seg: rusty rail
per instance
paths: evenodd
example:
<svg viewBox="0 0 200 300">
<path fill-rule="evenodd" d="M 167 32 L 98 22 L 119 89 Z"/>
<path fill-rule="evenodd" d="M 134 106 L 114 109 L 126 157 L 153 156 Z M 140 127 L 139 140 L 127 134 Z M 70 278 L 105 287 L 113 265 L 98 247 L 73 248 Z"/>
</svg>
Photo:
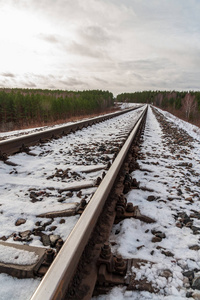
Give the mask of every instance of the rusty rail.
<svg viewBox="0 0 200 300">
<path fill-rule="evenodd" d="M 113 113 L 104 115 L 99 117 L 95 117 L 90 119 L 84 120 L 80 122 L 77 122 L 73 124 L 61 126 L 56 128 L 50 129 L 40 132 L 29 134 L 19 137 L 6 140 L 0 141 L 0 156 L 3 156 L 4 154 L 9 155 L 13 154 L 17 152 L 26 147 L 32 146 L 43 140 L 56 137 L 59 136 L 65 135 L 88 126 L 90 126 L 97 123 L 120 115 L 139 108 L 140 107 L 136 107 Z"/>
<path fill-rule="evenodd" d="M 69 285 L 84 249 L 87 243 L 108 196 L 113 186 L 119 171 L 124 161 L 130 147 L 135 137 L 139 127 L 147 111 L 147 106 L 145 106 L 133 128 L 133 129 L 124 145 L 107 173 L 93 197 L 90 201 L 82 215 L 63 246 L 37 289 L 31 299 L 32 300 L 60 300 L 64 298 Z"/>
</svg>

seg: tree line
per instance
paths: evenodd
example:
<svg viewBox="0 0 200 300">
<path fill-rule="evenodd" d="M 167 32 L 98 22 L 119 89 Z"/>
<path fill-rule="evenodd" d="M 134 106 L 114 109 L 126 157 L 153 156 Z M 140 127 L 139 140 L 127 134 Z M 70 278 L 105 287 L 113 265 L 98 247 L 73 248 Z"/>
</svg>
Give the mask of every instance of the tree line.
<svg viewBox="0 0 200 300">
<path fill-rule="evenodd" d="M 145 103 L 149 103 L 166 110 L 176 115 L 181 118 L 191 122 L 199 126 L 200 124 L 200 92 L 196 91 L 187 91 L 189 92 L 183 91 L 180 92 L 176 91 L 142 91 L 144 92 L 124 93 L 120 94 L 116 97 L 118 102 L 124 102 Z"/>
<path fill-rule="evenodd" d="M 30 89 L 0 89 L 0 125 L 10 124 L 14 125 L 11 127 L 29 126 L 29 125 L 38 123 L 43 124 L 60 120 L 67 120 L 67 118 L 79 115 L 84 115 L 92 113 L 99 113 L 112 106 L 113 106 L 114 102 L 113 94 L 108 91 L 97 90 L 73 91 Z"/>
</svg>

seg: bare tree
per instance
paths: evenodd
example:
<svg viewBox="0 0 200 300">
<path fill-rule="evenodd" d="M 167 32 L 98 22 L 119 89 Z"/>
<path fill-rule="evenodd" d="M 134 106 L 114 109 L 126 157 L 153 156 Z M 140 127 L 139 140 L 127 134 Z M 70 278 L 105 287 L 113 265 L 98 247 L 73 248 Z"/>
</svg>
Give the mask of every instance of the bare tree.
<svg viewBox="0 0 200 300">
<path fill-rule="evenodd" d="M 187 93 L 184 99 L 183 100 L 183 109 L 186 115 L 186 119 L 189 120 L 189 117 L 190 119 L 192 113 L 194 113 L 197 107 L 197 102 L 195 100 L 195 96 L 190 94 L 191 93 Z"/>
</svg>

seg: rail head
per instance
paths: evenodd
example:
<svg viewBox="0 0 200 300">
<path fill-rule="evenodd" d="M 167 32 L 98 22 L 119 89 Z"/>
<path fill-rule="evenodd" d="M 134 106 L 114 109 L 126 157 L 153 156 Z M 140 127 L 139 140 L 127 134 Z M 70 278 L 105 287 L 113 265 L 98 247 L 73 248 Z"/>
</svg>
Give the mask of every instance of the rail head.
<svg viewBox="0 0 200 300">
<path fill-rule="evenodd" d="M 143 118 L 147 111 L 147 105 L 146 105 L 140 115 L 132 131 L 109 170 L 92 198 L 66 241 L 46 274 L 31 299 L 32 300 L 59 300 L 64 299 L 68 286 L 73 276 L 81 256 L 104 205 L 107 198 L 111 190 L 129 149 L 132 143 Z"/>
</svg>

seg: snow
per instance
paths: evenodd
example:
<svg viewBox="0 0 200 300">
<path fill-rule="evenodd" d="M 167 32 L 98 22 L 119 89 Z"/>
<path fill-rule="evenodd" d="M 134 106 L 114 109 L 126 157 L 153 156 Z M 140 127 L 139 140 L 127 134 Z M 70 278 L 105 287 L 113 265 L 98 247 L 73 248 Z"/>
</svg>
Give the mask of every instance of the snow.
<svg viewBox="0 0 200 300">
<path fill-rule="evenodd" d="M 182 120 L 178 118 L 172 114 L 166 111 L 164 111 L 160 109 L 156 108 L 159 112 L 163 114 L 167 119 L 173 122 L 178 126 L 183 129 L 191 136 L 199 141 L 200 141 L 200 128 L 196 126 L 191 124 L 188 122 Z"/>
<path fill-rule="evenodd" d="M 141 280 L 145 278 L 154 288 L 158 288 L 159 292 L 157 294 L 146 291 L 126 291 L 126 287 L 115 287 L 106 295 L 95 297 L 92 299 L 99 300 L 126 299 L 134 300 L 160 299 L 186 299 L 186 288 L 188 284 L 184 285 L 183 271 L 200 269 L 200 250 L 195 251 L 188 248 L 194 245 L 200 245 L 199 238 L 199 234 L 192 234 L 191 228 L 185 226 L 181 228 L 176 226 L 177 221 L 174 216 L 181 212 L 184 212 L 189 215 L 194 211 L 200 211 L 199 197 L 200 193 L 199 178 L 194 174 L 200 174 L 200 132 L 196 127 L 175 117 L 170 114 L 157 109 L 162 114 L 172 123 L 172 126 L 184 129 L 191 136 L 196 139 L 192 141 L 192 147 L 180 147 L 172 154 L 163 137 L 163 132 L 151 109 L 149 109 L 147 119 L 141 151 L 143 155 L 138 161 L 140 169 L 134 171 L 131 175 L 139 182 L 139 186 L 145 189 L 133 189 L 126 195 L 127 201 L 133 203 L 134 206 L 138 206 L 142 214 L 152 218 L 157 222 L 148 224 L 136 219 L 127 219 L 114 226 L 110 238 L 113 253 L 128 259 L 132 258 L 146 260 L 146 264 L 140 266 L 140 269 L 132 267 L 132 272 L 136 274 L 136 279 Z M 153 243 L 152 240 L 154 231 L 160 231 L 166 235 L 161 242 Z M 161 276 L 164 270 L 170 270 L 172 276 L 166 277 Z M 147 201 L 149 195 L 156 197 L 155 201 Z M 194 226 L 200 226 L 200 220 L 194 219 Z M 190 169 L 186 168 L 183 162 L 192 164 Z M 181 188 L 182 194 L 178 195 L 177 190 Z M 180 161 L 175 157 L 180 153 Z M 192 198 L 193 202 L 189 202 L 188 198 Z M 181 153 L 182 149 L 187 152 Z M 169 256 L 164 254 L 164 252 L 169 254 Z"/>
<path fill-rule="evenodd" d="M 1 289 L 0 292 L 0 300 L 12 299 L 13 300 L 26 300 L 30 299 L 30 295 L 32 295 L 37 287 L 40 281 L 37 279 L 20 279 L 14 278 L 6 274 L 0 274 Z"/>
<path fill-rule="evenodd" d="M 174 127 L 183 128 L 195 139 L 192 143 L 193 148 L 187 147 L 177 149 L 172 154 L 163 137 L 163 132 L 151 109 L 149 108 L 144 136 L 143 146 L 141 150 L 143 156 L 138 161 L 141 169 L 133 171 L 132 177 L 136 179 L 145 190 L 135 189 L 126 194 L 127 200 L 138 206 L 142 214 L 155 219 L 156 223 L 148 224 L 136 219 L 127 219 L 114 226 L 110 238 L 113 253 L 120 254 L 125 258 L 139 258 L 148 261 L 137 270 L 133 267 L 131 272 L 136 272 L 137 279 L 146 278 L 153 287 L 159 289 L 158 294 L 142 291 L 127 291 L 125 287 L 115 287 L 106 295 L 96 297 L 92 299 L 105 300 L 123 299 L 132 300 L 145 300 L 149 299 L 158 300 L 179 300 L 186 299 L 186 288 L 183 278 L 183 271 L 200 269 L 200 250 L 195 251 L 188 248 L 194 245 L 200 245 L 198 234 L 193 234 L 189 227 L 180 228 L 176 226 L 177 220 L 174 216 L 181 212 L 190 215 L 192 211 L 200 211 L 199 197 L 200 189 L 198 184 L 199 177 L 194 174 L 200 173 L 200 134 L 197 128 L 167 113 L 157 109 L 161 113 L 170 121 Z M 46 222 L 41 218 L 35 216 L 45 212 L 72 208 L 80 199 L 75 191 L 71 196 L 67 196 L 67 191 L 60 194 L 57 190 L 85 182 L 94 183 L 97 177 L 102 175 L 104 169 L 90 173 L 83 172 L 98 166 L 104 168 L 107 163 L 105 157 L 111 161 L 113 156 L 108 150 L 116 143 L 122 142 L 129 132 L 133 122 L 141 109 L 98 124 L 62 138 L 45 144 L 41 147 L 37 146 L 31 148 L 31 152 L 35 153 L 36 157 L 21 153 L 10 157 L 10 161 L 17 164 L 16 168 L 0 162 L 0 191 L 1 195 L 0 204 L 0 236 L 9 237 L 7 241 L 14 242 L 12 234 L 34 229 L 36 221 Z M 19 300 L 28 299 L 39 283 L 39 279 L 16 279 L 4 274 L 0 274 L 0 281 L 1 285 L 0 298 L 5 300 L 12 299 Z M 51 227 L 56 226 L 53 234 L 60 235 L 65 241 L 80 216 L 57 218 L 46 228 L 45 234 L 52 234 Z M 167 236 L 158 243 L 152 243 L 153 231 L 160 231 Z M 89 201 L 96 190 L 96 186 L 82 190 L 82 194 Z M 31 235 L 33 239 L 28 243 L 33 246 L 43 247 L 40 237 Z M 58 177 L 54 176 L 58 170 L 68 170 L 68 177 Z M 30 195 L 31 191 L 39 193 L 36 203 L 31 202 Z M 18 227 L 14 226 L 17 218 L 23 218 L 27 221 Z M 106 144 L 107 154 L 102 154 L 97 148 Z M 162 276 L 164 270 L 170 270 L 172 276 L 166 277 Z M 150 195 L 155 195 L 156 200 L 151 202 L 147 200 Z M 200 220 L 194 219 L 194 226 L 200 226 Z M 189 170 L 182 162 L 193 164 Z M 171 252 L 172 256 L 163 255 L 163 252 Z M 56 200 L 64 197 L 64 202 L 60 203 Z M 178 188 L 182 190 L 181 196 L 177 192 Z M 176 155 L 180 155 L 183 160 L 177 159 Z M 193 202 L 186 200 L 192 197 Z M 61 218 L 65 222 L 60 224 Z"/>
<path fill-rule="evenodd" d="M 136 103 L 122 102 L 116 102 L 115 104 L 120 107 L 121 110 L 126 109 L 134 107 L 137 107 L 145 104 L 141 103 Z"/>
<path fill-rule="evenodd" d="M 12 264 L 21 265 L 30 265 L 35 264 L 38 260 L 39 256 L 34 253 L 36 252 L 31 252 L 23 250 L 5 246 L 6 245 L 0 245 L 0 262 Z"/>
<path fill-rule="evenodd" d="M 0 191 L 1 195 L 0 202 L 0 211 L 1 215 L 0 222 L 0 237 L 7 237 L 7 242 L 23 244 L 23 242 L 13 240 L 13 234 L 18 236 L 22 232 L 29 230 L 31 232 L 30 239 L 28 243 L 31 246 L 44 247 L 39 236 L 32 235 L 33 229 L 37 228 L 36 223 L 41 221 L 41 226 L 51 219 L 37 217 L 37 215 L 48 212 L 62 210 L 69 208 L 73 208 L 77 202 L 80 203 L 80 198 L 75 190 L 69 197 L 67 189 L 73 186 L 88 183 L 94 185 L 96 178 L 102 174 L 108 162 L 112 162 L 113 154 L 112 149 L 119 146 L 126 138 L 142 109 L 136 111 L 130 112 L 110 120 L 105 121 L 68 135 L 58 140 L 54 140 L 40 146 L 31 147 L 31 152 L 37 156 L 31 156 L 24 153 L 17 154 L 10 157 L 9 161 L 15 163 L 16 167 L 0 162 Z M 11 292 L 4 293 L 4 289 L 0 291 L 0 297 L 5 300 L 12 299 L 21 300 L 29 298 L 31 294 L 39 283 L 39 279 L 31 280 L 27 279 L 21 280 L 14 279 L 8 276 L 0 276 L 0 283 L 2 287 L 5 280 L 9 283 L 4 287 L 8 291 L 8 284 L 13 292 L 12 287 L 17 287 L 18 280 L 21 288 L 21 292 L 15 293 L 15 298 L 11 297 Z M 79 215 L 69 217 L 55 218 L 50 225 L 46 226 L 45 234 L 50 235 L 50 234 L 59 235 L 65 241 L 78 220 Z M 91 187 L 82 190 L 82 196 L 85 197 L 88 202 L 97 188 Z M 96 167 L 102 167 L 102 170 L 89 173 L 83 172 Z M 19 218 L 23 218 L 26 222 L 18 226 L 14 225 Z M 106 154 L 102 153 L 99 149 L 104 144 L 106 149 Z M 31 193 L 36 194 L 36 201 L 31 201 Z M 66 177 L 56 176 L 56 174 L 62 174 L 62 171 L 66 171 Z M 66 192 L 59 193 L 59 189 L 66 189 Z M 65 199 L 61 202 L 57 201 L 62 198 Z M 35 287 L 30 289 L 30 285 Z M 52 227 L 55 228 L 52 233 Z"/>
</svg>

